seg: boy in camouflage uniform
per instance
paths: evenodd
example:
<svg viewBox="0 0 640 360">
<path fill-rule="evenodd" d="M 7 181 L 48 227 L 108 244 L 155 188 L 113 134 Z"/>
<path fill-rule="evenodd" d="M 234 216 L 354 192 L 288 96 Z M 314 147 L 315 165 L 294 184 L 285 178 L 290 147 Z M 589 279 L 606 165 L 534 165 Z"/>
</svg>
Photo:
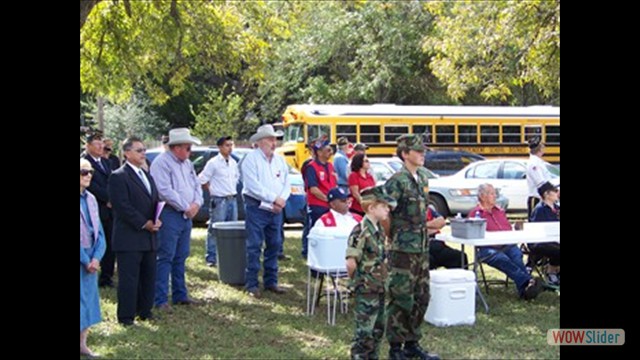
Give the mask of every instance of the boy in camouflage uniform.
<svg viewBox="0 0 640 360">
<path fill-rule="evenodd" d="M 355 226 L 348 240 L 348 247 L 346 253 L 347 269 L 351 278 L 355 296 L 355 303 L 354 312 L 356 324 L 356 329 L 351 350 L 351 359 L 378 359 L 378 352 L 385 328 L 385 285 L 387 278 L 387 267 L 385 261 L 385 235 L 379 221 L 388 218 L 389 206 L 395 206 L 395 201 L 382 192 L 382 188 L 373 188 L 362 192 L 362 206 L 366 214 L 361 223 Z"/>
<path fill-rule="evenodd" d="M 420 135 L 403 135 L 397 139 L 398 146 L 396 153 L 404 162 L 404 166 L 388 180 L 384 186 L 388 195 L 397 201 L 398 206 L 391 212 L 391 230 L 392 238 L 388 263 L 390 271 L 388 284 L 389 302 L 387 309 L 387 338 L 390 344 L 389 359 L 403 359 L 416 357 L 420 359 L 440 359 L 436 354 L 430 354 L 420 346 L 419 341 L 422 336 L 420 329 L 430 299 L 429 288 L 429 263 L 428 240 L 425 218 L 428 201 L 428 178 L 426 170 L 423 166 L 425 146 Z"/>
</svg>

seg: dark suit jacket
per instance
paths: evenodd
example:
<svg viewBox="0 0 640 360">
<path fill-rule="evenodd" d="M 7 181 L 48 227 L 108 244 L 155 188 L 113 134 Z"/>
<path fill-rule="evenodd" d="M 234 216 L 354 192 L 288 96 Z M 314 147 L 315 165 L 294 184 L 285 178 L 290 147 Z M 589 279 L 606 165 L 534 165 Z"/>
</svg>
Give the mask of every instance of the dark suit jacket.
<svg viewBox="0 0 640 360">
<path fill-rule="evenodd" d="M 157 249 L 156 235 L 142 228 L 145 223 L 149 220 L 153 221 L 159 197 L 155 183 L 149 172 L 144 172 L 151 185 L 152 193 L 148 192 L 142 181 L 130 166 L 126 163 L 111 174 L 108 187 L 114 215 L 114 222 L 112 240 L 113 251 L 148 251 Z"/>
</svg>

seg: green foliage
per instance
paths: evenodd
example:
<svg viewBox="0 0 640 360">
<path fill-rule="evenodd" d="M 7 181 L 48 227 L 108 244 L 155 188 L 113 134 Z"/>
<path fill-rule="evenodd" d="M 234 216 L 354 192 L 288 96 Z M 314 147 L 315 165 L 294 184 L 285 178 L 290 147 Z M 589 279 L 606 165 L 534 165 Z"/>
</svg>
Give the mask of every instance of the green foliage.
<svg viewBox="0 0 640 360">
<path fill-rule="evenodd" d="M 157 139 L 162 135 L 167 133 L 170 124 L 165 120 L 157 115 L 151 106 L 151 100 L 145 95 L 138 91 L 133 94 L 129 100 L 125 103 L 120 104 L 108 103 L 104 104 L 104 113 L 105 135 L 110 138 L 112 138 L 117 147 L 126 138 L 134 135 L 144 140 L 150 140 Z"/>
<path fill-rule="evenodd" d="M 417 2 L 353 2 L 347 3 L 327 2 L 313 8 L 301 9 L 297 17 L 300 25 L 288 40 L 275 45 L 275 49 L 266 71 L 266 78 L 259 90 L 263 113 L 269 118 L 279 117 L 284 107 L 291 103 L 356 103 L 439 104 L 451 102 L 438 82 L 427 69 L 428 56 L 421 51 L 422 39 L 431 31 L 431 15 Z"/>
<path fill-rule="evenodd" d="M 448 94 L 455 99 L 463 99 L 468 92 L 478 91 L 484 99 L 515 100 L 521 103 L 528 103 L 526 96 L 534 96 L 538 91 L 547 103 L 559 103 L 560 75 L 560 0 L 534 0 L 530 1 L 477 1 L 429 2 L 424 6 L 436 16 L 435 32 L 424 41 L 424 48 L 431 56 L 430 67 L 435 75 L 447 85 Z"/>
<path fill-rule="evenodd" d="M 157 103 L 163 103 L 184 90 L 185 84 L 193 73 L 208 73 L 218 76 L 237 73 L 244 84 L 250 84 L 263 78 L 262 68 L 271 43 L 281 36 L 287 36 L 286 24 L 279 20 L 266 2 L 183 1 L 155 0 L 155 1 L 129 1 L 130 16 L 126 11 L 125 2 L 105 1 L 98 3 L 90 13 L 80 33 L 81 82 L 83 91 L 104 95 L 115 102 L 128 99 L 136 85 L 142 85 L 146 93 Z"/>
<path fill-rule="evenodd" d="M 239 133 L 243 131 L 243 125 L 244 121 L 243 116 L 242 97 L 235 93 L 226 91 L 226 86 L 219 90 L 213 90 L 209 91 L 206 97 L 206 102 L 198 106 L 197 110 L 191 110 L 195 118 L 194 134 L 202 139 L 204 143 L 214 144 L 217 138 L 225 135 L 237 138 Z M 252 129 L 257 125 L 257 121 L 251 122 Z"/>
</svg>

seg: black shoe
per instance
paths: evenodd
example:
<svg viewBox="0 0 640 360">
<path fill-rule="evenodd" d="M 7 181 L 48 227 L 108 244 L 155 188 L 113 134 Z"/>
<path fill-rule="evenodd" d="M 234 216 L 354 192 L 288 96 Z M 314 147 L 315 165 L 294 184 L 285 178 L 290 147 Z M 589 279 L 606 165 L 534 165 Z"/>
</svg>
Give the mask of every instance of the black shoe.
<svg viewBox="0 0 640 360">
<path fill-rule="evenodd" d="M 283 255 L 278 255 L 278 260 L 281 261 L 287 261 L 291 259 L 289 256 L 282 254 Z"/>
<path fill-rule="evenodd" d="M 407 359 L 404 352 L 403 351 L 401 345 L 394 345 L 389 348 L 389 353 L 388 351 L 389 356 L 389 360 L 405 360 Z"/>
<path fill-rule="evenodd" d="M 217 267 L 217 263 L 215 262 L 208 262 L 205 264 L 209 267 Z"/>
<path fill-rule="evenodd" d="M 191 298 L 188 298 L 174 302 L 174 305 L 200 305 L 202 302 L 199 300 L 198 300 Z"/>
<path fill-rule="evenodd" d="M 118 323 L 125 327 L 133 326 L 134 325 L 134 321 L 132 320 L 126 320 L 120 321 L 119 319 Z"/>
<path fill-rule="evenodd" d="M 114 285 L 112 281 L 110 280 L 106 281 L 100 281 L 99 283 L 99 287 L 103 288 L 106 287 L 110 288 L 114 288 Z"/>
<path fill-rule="evenodd" d="M 440 357 L 436 354 L 431 354 L 427 351 L 422 348 L 417 342 L 406 342 L 404 349 L 404 354 L 406 358 L 417 358 L 423 360 L 440 360 Z"/>
<path fill-rule="evenodd" d="M 542 290 L 542 283 L 541 279 L 536 277 L 537 278 L 532 278 L 529 282 L 521 295 L 521 297 L 525 300 L 531 300 L 537 297 Z"/>
</svg>

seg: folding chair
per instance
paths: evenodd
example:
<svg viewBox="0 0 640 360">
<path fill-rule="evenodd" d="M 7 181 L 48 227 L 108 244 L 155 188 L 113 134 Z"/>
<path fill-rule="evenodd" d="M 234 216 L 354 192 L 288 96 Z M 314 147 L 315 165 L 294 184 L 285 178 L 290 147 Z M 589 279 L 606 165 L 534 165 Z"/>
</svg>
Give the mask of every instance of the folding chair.
<svg viewBox="0 0 640 360">
<path fill-rule="evenodd" d="M 347 303 L 343 300 L 347 297 L 348 291 L 341 291 L 339 285 L 339 278 L 347 278 L 346 262 L 345 258 L 348 238 L 350 232 L 336 228 L 324 228 L 322 232 L 316 231 L 312 231 L 309 235 L 307 263 L 308 267 L 307 290 L 307 315 L 313 315 L 321 296 L 320 291 L 325 277 L 332 280 L 327 280 L 325 285 L 327 306 L 327 322 L 331 325 L 335 324 L 336 311 L 339 303 L 340 303 L 341 314 L 347 311 Z M 312 273 L 314 278 L 313 291 L 313 296 L 311 293 L 311 287 Z"/>
</svg>

